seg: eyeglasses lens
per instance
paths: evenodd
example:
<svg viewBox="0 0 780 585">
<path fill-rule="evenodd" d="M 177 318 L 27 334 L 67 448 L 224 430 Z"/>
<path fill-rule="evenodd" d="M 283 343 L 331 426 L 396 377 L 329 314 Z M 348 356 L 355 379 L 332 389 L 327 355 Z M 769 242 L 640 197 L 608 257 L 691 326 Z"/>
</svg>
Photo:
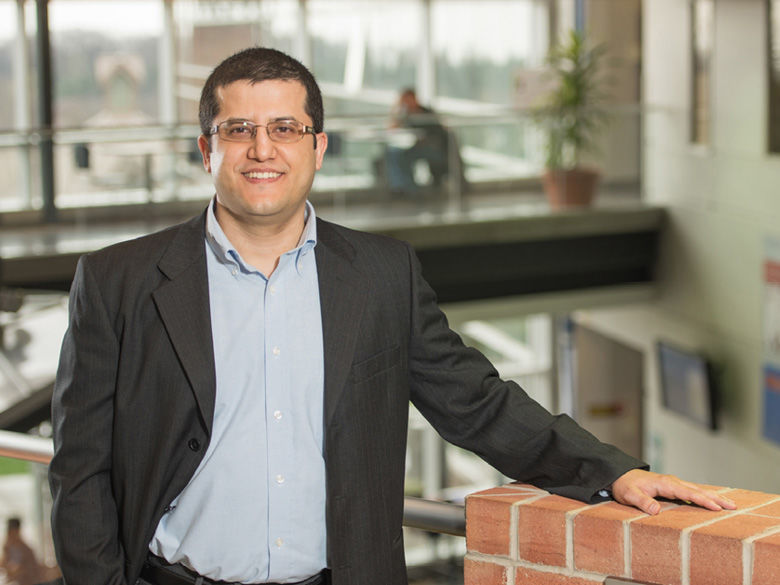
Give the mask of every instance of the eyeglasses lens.
<svg viewBox="0 0 780 585">
<path fill-rule="evenodd" d="M 264 127 L 268 136 L 272 141 L 282 143 L 293 143 L 301 140 L 305 132 L 302 124 L 295 121 L 279 121 L 270 123 L 267 125 L 257 125 L 247 121 L 235 121 L 233 122 L 226 122 L 219 125 L 218 130 L 220 138 L 225 140 L 239 142 L 249 142 L 253 141 L 259 128 Z"/>
</svg>

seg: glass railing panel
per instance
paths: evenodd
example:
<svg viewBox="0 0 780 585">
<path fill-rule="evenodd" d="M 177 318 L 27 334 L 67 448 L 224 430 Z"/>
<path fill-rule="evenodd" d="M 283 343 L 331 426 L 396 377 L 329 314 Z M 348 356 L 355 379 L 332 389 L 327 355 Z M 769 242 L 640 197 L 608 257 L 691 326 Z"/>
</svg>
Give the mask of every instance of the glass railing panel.
<svg viewBox="0 0 780 585">
<path fill-rule="evenodd" d="M 158 203 L 172 200 L 210 196 L 210 177 L 203 171 L 201 156 L 197 148 L 197 130 L 187 127 L 180 127 L 174 130 L 156 126 L 131 128 L 106 128 L 91 130 L 76 130 L 58 133 L 55 160 L 56 201 L 59 208 Z"/>
<path fill-rule="evenodd" d="M 408 128 L 390 128 L 388 116 L 373 114 L 329 118 L 326 122 L 329 145 L 322 168 L 315 177 L 312 200 L 345 212 L 355 211 L 381 216 L 391 206 L 413 204 L 409 213 L 448 211 L 467 208 L 472 213 L 499 193 L 544 203 L 540 177 L 544 169 L 544 137 L 529 112 L 506 110 L 478 115 L 445 113 L 439 115 L 448 144 L 438 149 L 437 156 L 409 156 L 418 146 L 422 131 Z M 137 218 L 148 215 L 148 204 L 165 204 L 172 201 L 208 200 L 214 192 L 211 177 L 204 171 L 197 145 L 198 127 L 192 126 L 148 126 L 63 129 L 55 132 L 54 170 L 56 206 L 62 209 L 117 205 L 137 205 Z M 641 130 L 639 112 L 632 108 L 615 108 L 605 131 L 603 146 L 585 162 L 601 170 L 599 193 L 620 189 L 638 199 L 640 175 L 639 137 Z M 0 180 L 0 212 L 41 208 L 38 134 L 31 133 L 0 133 L 0 161 L 8 171 Z M 392 168 L 409 155 L 407 170 L 414 189 L 395 188 Z"/>
<path fill-rule="evenodd" d="M 40 158 L 37 149 L 28 143 L 28 137 L 17 133 L 0 134 L 0 167 L 3 171 L 0 175 L 0 213 L 40 207 Z"/>
</svg>

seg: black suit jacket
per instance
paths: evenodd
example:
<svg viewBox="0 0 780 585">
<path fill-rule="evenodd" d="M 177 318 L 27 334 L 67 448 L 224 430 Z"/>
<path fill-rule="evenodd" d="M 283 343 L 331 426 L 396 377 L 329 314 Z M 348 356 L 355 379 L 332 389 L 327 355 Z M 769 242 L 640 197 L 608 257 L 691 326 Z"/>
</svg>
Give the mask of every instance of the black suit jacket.
<svg viewBox="0 0 780 585">
<path fill-rule="evenodd" d="M 446 440 L 474 451 L 507 475 L 586 501 L 629 469 L 643 464 L 594 438 L 567 417 L 550 415 L 513 383 L 500 380 L 490 363 L 449 329 L 409 245 L 389 238 L 354 231 L 319 220 L 316 254 L 321 302 L 325 372 L 324 395 L 328 560 L 335 585 L 406 585 L 402 530 L 404 467 L 409 400 L 425 415 Z M 204 238 L 204 214 L 186 223 L 87 255 L 80 260 L 71 292 L 69 327 L 64 339 L 52 406 L 55 452 L 49 469 L 53 500 L 52 528 L 59 562 L 67 585 L 125 585 L 137 581 L 149 542 L 166 507 L 187 484 L 208 446 L 214 410 L 215 383 Z"/>
</svg>

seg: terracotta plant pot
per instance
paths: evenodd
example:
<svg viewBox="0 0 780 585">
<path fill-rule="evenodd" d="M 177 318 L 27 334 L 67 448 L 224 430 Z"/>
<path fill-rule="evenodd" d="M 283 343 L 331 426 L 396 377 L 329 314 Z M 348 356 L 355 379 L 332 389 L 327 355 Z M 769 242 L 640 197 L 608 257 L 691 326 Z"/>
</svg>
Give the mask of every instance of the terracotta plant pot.
<svg viewBox="0 0 780 585">
<path fill-rule="evenodd" d="M 592 170 L 578 167 L 573 169 L 567 169 L 545 170 L 542 179 L 543 186 L 549 202 L 552 208 L 586 207 L 591 205 L 594 198 L 599 177 L 599 173 Z"/>
</svg>

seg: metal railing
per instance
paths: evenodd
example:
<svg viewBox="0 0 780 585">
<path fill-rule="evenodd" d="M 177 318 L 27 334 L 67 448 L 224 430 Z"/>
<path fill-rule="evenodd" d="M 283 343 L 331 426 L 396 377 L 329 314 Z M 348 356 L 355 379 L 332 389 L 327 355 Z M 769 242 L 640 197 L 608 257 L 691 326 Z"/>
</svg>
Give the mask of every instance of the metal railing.
<svg viewBox="0 0 780 585">
<path fill-rule="evenodd" d="M 53 449 L 52 440 L 21 433 L 0 430 L 0 456 L 46 464 L 48 464 L 53 454 Z"/>
<path fill-rule="evenodd" d="M 425 531 L 460 536 L 465 536 L 465 510 L 463 505 L 406 496 L 404 511 L 404 526 L 420 529 Z M 48 464 L 53 454 L 52 440 L 41 437 L 0 430 L 0 456 L 46 464 Z"/>
</svg>

